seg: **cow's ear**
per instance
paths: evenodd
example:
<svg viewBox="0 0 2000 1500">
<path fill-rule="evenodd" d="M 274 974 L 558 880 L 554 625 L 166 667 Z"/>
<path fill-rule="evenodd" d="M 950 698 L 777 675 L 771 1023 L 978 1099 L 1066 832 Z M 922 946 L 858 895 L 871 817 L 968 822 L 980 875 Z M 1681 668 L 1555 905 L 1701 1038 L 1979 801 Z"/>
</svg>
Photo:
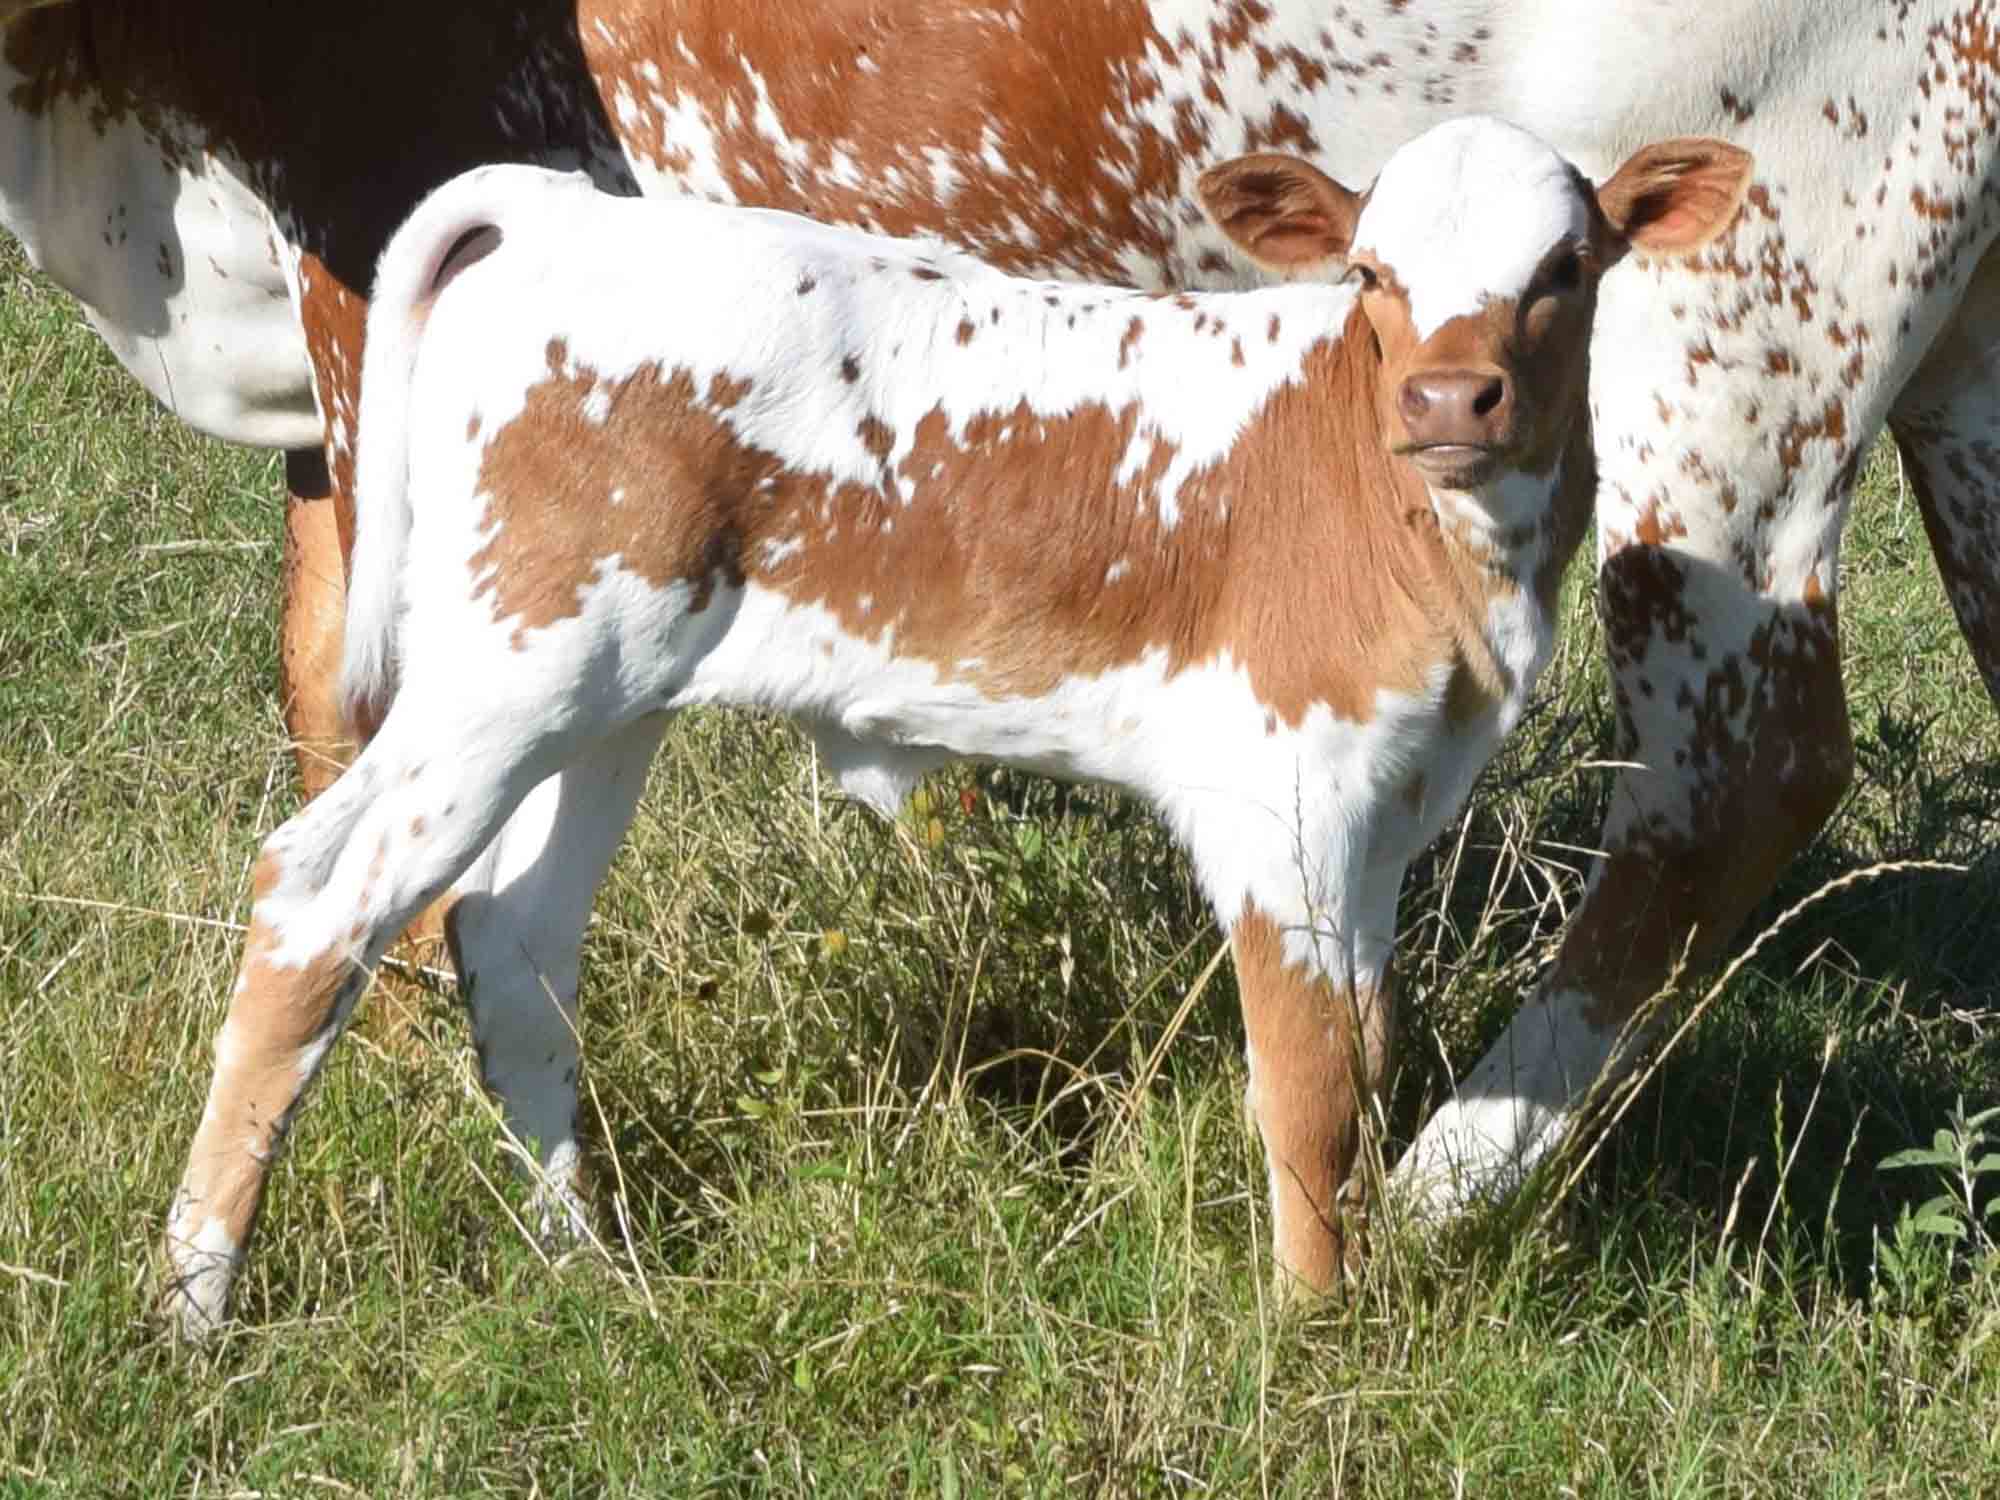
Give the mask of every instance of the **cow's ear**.
<svg viewBox="0 0 2000 1500">
<path fill-rule="evenodd" d="M 1614 233 L 1630 247 L 1647 253 L 1684 255 L 1696 251 L 1729 227 L 1748 189 L 1754 160 L 1748 152 L 1722 141 L 1708 138 L 1675 138 L 1640 148 L 1597 191 L 1598 203 Z"/>
<path fill-rule="evenodd" d="M 1197 201 L 1212 222 L 1259 267 L 1283 274 L 1298 275 L 1345 256 L 1351 248 L 1363 199 L 1302 159 L 1290 155 L 1256 154 L 1233 159 L 1204 171 L 1197 184 Z"/>
</svg>

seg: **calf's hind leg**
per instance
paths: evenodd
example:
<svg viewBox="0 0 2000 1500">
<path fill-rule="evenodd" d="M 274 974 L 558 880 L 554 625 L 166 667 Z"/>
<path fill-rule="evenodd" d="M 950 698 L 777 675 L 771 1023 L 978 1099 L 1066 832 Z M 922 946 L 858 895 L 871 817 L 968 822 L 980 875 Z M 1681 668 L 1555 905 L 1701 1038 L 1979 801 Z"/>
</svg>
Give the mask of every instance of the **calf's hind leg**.
<svg viewBox="0 0 2000 1500">
<path fill-rule="evenodd" d="M 267 839 L 255 869 L 250 927 L 227 1018 L 216 1040 L 214 1078 L 166 1230 L 167 1308 L 185 1333 L 198 1336 L 223 1318 L 232 1281 L 252 1232 L 270 1170 L 292 1115 L 360 996 L 371 966 L 410 918 L 468 866 L 530 787 L 550 770 L 559 753 L 548 745 L 532 757 L 500 736 L 460 737 L 447 729 L 481 718 L 402 707 L 426 699 L 409 693 L 356 763 L 328 790 Z"/>
<path fill-rule="evenodd" d="M 656 715 L 630 724 L 530 792 L 486 849 L 458 881 L 446 932 L 470 1015 L 484 1081 L 501 1102 L 506 1126 L 534 1155 L 545 1177 L 537 1194 L 538 1230 L 545 1236 L 582 1228 L 577 1130 L 579 1044 L 575 1024 L 580 945 L 593 898 L 634 814 L 665 720 Z"/>
</svg>

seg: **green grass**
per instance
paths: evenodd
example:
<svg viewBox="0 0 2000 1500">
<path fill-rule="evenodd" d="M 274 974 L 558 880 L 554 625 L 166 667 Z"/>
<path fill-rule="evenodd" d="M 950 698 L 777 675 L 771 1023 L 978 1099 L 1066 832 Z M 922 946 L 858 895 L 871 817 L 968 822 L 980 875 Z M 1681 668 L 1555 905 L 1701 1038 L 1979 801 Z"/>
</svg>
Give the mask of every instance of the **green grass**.
<svg viewBox="0 0 2000 1500">
<path fill-rule="evenodd" d="M 211 1351 L 176 1348 L 150 1321 L 154 1246 L 206 1082 L 257 842 L 297 804 L 274 695 L 280 480 L 274 461 L 197 441 L 160 416 L 11 252 L 0 258 L 0 1402 L 0 1494 L 534 1494 L 2000 1495 L 2000 1267 L 1991 1238 L 1926 1236 L 1898 1218 L 1938 1190 L 1930 1175 L 1877 1164 L 2000 1094 L 1997 722 L 1944 609 L 1913 503 L 1878 454 L 1848 538 L 1845 637 L 1862 769 L 1845 809 L 1772 898 L 1765 921 L 1830 879 L 1886 859 L 1945 859 L 1969 874 L 1901 873 L 1857 884 L 1812 907 L 1733 976 L 1557 1211 L 1521 1229 L 1499 1215 L 1429 1241 L 1387 1228 L 1345 1300 L 1284 1318 L 1268 1304 L 1260 1155 L 1243 1121 L 1239 1022 L 1226 965 L 1162 1043 L 1217 944 L 1181 863 L 1153 824 L 1116 797 L 983 773 L 938 778 L 903 823 L 887 827 L 817 788 L 803 743 L 780 723 L 716 717 L 679 726 L 592 927 L 586 959 L 588 1079 L 605 1205 L 604 1242 L 549 1265 L 509 1217 L 522 1206 L 448 986 L 400 982 L 413 1022 L 363 1028 L 340 1049 L 278 1172 L 234 1328 Z M 1402 945 L 1410 1039 L 1389 1128 L 1407 1138 L 1451 1063 L 1475 1058 L 1545 961 L 1603 809 L 1609 720 L 1587 595 L 1577 587 L 1552 697 L 1405 890 Z"/>
</svg>

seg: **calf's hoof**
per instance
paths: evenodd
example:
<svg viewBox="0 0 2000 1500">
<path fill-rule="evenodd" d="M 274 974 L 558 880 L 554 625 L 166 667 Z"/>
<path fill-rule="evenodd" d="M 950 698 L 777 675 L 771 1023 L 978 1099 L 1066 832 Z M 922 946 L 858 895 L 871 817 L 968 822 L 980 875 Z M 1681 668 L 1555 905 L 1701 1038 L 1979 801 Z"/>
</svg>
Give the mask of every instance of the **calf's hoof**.
<svg viewBox="0 0 2000 1500">
<path fill-rule="evenodd" d="M 203 1343 L 227 1321 L 230 1295 L 242 1252 L 217 1232 L 185 1238 L 170 1231 L 163 1249 L 165 1266 L 156 1309 L 169 1334 L 187 1343 Z"/>
</svg>

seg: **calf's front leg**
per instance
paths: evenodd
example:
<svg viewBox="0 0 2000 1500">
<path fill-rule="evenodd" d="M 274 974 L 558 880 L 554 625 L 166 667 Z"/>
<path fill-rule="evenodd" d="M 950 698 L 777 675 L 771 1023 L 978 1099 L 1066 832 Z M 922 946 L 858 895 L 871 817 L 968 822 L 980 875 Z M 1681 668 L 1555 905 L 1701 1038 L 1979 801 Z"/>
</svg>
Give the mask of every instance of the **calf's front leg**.
<svg viewBox="0 0 2000 1500">
<path fill-rule="evenodd" d="M 1370 880 L 1329 894 L 1330 901 L 1261 904 L 1247 899 L 1229 928 L 1244 1015 L 1249 1076 L 1246 1105 L 1261 1135 L 1267 1159 L 1273 1257 L 1282 1290 L 1294 1284 L 1319 1293 L 1334 1289 L 1356 1244 L 1351 1236 L 1366 1185 L 1358 1172 L 1366 1117 L 1386 1079 L 1395 1027 L 1389 967 L 1398 879 L 1375 872 Z"/>
</svg>

